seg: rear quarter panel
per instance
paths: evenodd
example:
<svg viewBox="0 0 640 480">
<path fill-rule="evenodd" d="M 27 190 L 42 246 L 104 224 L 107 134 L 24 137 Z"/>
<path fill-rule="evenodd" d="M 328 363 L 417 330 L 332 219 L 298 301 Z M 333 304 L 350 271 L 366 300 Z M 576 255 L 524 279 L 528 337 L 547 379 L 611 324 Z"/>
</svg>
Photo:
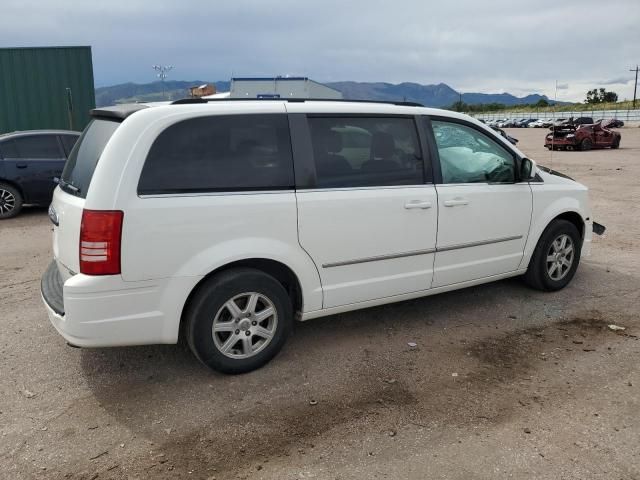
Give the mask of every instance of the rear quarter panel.
<svg viewBox="0 0 640 480">
<path fill-rule="evenodd" d="M 318 273 L 312 261 L 298 243 L 296 198 L 294 191 L 273 193 L 245 192 L 214 194 L 166 195 L 141 197 L 137 193 L 138 180 L 148 151 L 158 134 L 170 125 L 184 119 L 210 115 L 253 113 L 286 113 L 282 104 L 257 103 L 248 102 L 242 105 L 178 105 L 150 108 L 128 117 L 114 134 L 104 151 L 93 178 L 85 208 L 121 210 L 125 212 L 122 237 L 122 276 L 125 281 L 137 281 L 176 277 L 191 277 L 194 286 L 206 275 L 216 269 L 234 261 L 255 258 L 271 259 L 287 265 L 296 275 L 302 287 L 304 311 L 321 309 L 322 303 L 322 291 Z"/>
</svg>

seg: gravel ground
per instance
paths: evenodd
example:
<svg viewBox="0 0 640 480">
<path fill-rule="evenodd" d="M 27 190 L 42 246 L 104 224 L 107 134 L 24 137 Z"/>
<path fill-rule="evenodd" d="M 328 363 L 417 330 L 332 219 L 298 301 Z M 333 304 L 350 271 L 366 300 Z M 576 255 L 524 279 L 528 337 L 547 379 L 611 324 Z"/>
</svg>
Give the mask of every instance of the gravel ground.
<svg viewBox="0 0 640 480">
<path fill-rule="evenodd" d="M 594 218 L 608 227 L 606 236 L 594 240 L 592 256 L 584 259 L 571 286 L 552 295 L 529 290 L 517 278 L 427 298 L 300 323 L 283 352 L 264 369 L 242 376 L 224 376 L 205 370 L 181 345 L 106 349 L 75 349 L 68 347 L 49 324 L 39 297 L 39 278 L 51 258 L 50 228 L 45 209 L 34 209 L 0 226 L 0 478 L 28 478 L 359 479 L 368 478 L 525 479 L 640 479 L 640 319 L 640 224 L 636 207 L 640 202 L 640 128 L 623 128 L 622 147 L 618 151 L 554 152 L 552 160 L 543 146 L 544 129 L 513 129 L 522 149 L 540 163 L 565 172 L 591 187 Z M 622 333 L 608 330 L 608 323 L 627 327 Z"/>
</svg>

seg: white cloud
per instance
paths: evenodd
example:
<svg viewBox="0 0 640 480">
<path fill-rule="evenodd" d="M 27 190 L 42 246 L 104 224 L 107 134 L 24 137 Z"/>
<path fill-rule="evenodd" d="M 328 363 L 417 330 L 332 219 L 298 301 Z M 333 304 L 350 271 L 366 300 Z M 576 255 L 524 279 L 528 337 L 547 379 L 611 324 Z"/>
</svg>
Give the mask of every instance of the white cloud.
<svg viewBox="0 0 640 480">
<path fill-rule="evenodd" d="M 304 74 L 321 81 L 344 80 L 433 83 L 443 82 L 464 91 L 542 93 L 554 97 L 556 80 L 570 87 L 562 92 L 566 99 L 582 100 L 586 91 L 609 79 L 627 78 L 629 66 L 638 61 L 640 1 L 622 0 L 608 5 L 609 14 L 602 15 L 602 0 L 583 0 L 579 3 L 538 0 L 534 2 L 451 0 L 446 2 L 359 0 L 350 1 L 326 0 L 321 2 L 242 0 L 223 2 L 116 0 L 97 2 L 74 0 L 4 0 L 0 20 L 0 45 L 9 46 L 71 44 L 93 45 L 96 84 L 102 85 L 128 81 L 147 82 L 155 79 L 151 64 L 160 63 L 176 65 L 169 78 L 182 79 L 222 80 L 237 75 Z M 622 99 L 634 88 L 630 83 L 610 84 Z M 550 13 L 563 24 L 549 21 Z"/>
</svg>

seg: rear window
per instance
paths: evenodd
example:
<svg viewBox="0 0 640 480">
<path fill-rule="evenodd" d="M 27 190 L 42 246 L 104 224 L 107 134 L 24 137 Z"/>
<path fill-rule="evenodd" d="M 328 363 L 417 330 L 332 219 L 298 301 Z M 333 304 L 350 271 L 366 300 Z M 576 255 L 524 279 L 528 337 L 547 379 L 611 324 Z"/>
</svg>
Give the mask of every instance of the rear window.
<svg viewBox="0 0 640 480">
<path fill-rule="evenodd" d="M 61 177 L 60 187 L 67 192 L 73 194 L 82 198 L 86 198 L 87 191 L 97 164 L 100 157 L 106 145 L 113 134 L 120 124 L 119 122 L 109 120 L 93 119 L 89 124 L 74 146 L 70 153 Z"/>
<path fill-rule="evenodd" d="M 200 117 L 182 121 L 169 127 L 160 134 L 152 145 L 141 173 L 138 188 L 138 194 L 148 194 L 291 189 L 294 184 L 293 164 L 287 117 L 283 114 L 253 114 Z"/>
</svg>

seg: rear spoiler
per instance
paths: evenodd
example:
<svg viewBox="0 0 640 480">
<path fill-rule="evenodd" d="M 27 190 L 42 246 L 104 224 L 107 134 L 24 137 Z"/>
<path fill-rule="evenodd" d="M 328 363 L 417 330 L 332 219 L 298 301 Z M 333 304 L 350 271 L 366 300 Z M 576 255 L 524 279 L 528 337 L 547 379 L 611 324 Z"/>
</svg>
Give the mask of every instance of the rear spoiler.
<svg viewBox="0 0 640 480">
<path fill-rule="evenodd" d="M 134 104 L 124 104 L 108 107 L 104 107 L 93 109 L 90 112 L 91 117 L 115 120 L 121 121 L 140 110 L 148 108 L 148 105 L 132 103 Z"/>
</svg>

